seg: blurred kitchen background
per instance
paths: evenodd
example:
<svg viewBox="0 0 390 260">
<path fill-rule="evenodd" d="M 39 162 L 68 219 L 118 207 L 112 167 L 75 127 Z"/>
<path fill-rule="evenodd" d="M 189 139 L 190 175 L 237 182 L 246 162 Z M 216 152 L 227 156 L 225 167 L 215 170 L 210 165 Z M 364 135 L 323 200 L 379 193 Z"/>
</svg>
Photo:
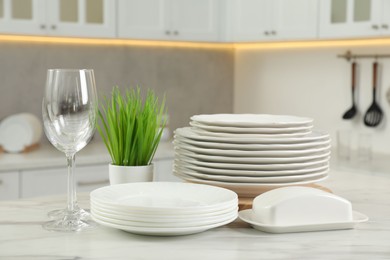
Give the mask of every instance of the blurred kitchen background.
<svg viewBox="0 0 390 260">
<path fill-rule="evenodd" d="M 140 85 L 144 88 L 154 88 L 159 96 L 166 94 L 169 111 L 171 129 L 187 125 L 190 115 L 204 113 L 263 113 L 294 114 L 313 117 L 317 126 L 334 134 L 340 127 L 375 132 L 375 151 L 389 152 L 390 133 L 386 133 L 386 119 L 376 129 L 368 129 L 364 126 L 362 118 L 372 99 L 372 59 L 359 60 L 358 106 L 360 114 L 353 120 L 345 122 L 340 117 L 351 106 L 350 83 L 350 64 L 345 60 L 336 57 L 348 51 L 358 54 L 380 54 L 389 52 L 388 41 L 380 42 L 389 35 L 390 10 L 387 1 L 375 0 L 149 0 L 0 0 L 0 33 L 5 34 L 0 40 L 0 76 L 1 80 L 0 119 L 19 112 L 30 112 L 41 117 L 41 101 L 47 68 L 91 68 L 95 70 L 98 91 L 101 96 L 107 95 L 115 84 L 124 87 Z M 390 68 L 389 59 L 380 59 L 381 71 L 378 97 L 386 118 L 390 109 L 385 94 L 390 86 L 390 79 L 386 72 Z M 144 40 L 148 41 L 118 42 L 114 39 Z M 7 37 L 11 35 L 28 35 L 31 37 Z M 90 38 L 107 40 L 90 42 Z M 193 45 L 179 45 L 184 41 Z M 38 39 L 30 36 L 45 36 Z M 331 39 L 336 41 L 322 42 Z"/>
</svg>

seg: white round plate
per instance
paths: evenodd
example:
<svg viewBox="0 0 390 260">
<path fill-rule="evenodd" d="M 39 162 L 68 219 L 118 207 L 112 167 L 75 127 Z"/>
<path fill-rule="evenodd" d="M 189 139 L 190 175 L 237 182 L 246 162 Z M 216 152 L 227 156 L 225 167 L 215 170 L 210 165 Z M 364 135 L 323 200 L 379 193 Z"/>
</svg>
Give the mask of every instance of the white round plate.
<svg viewBox="0 0 390 260">
<path fill-rule="evenodd" d="M 359 223 L 364 222 L 368 220 L 367 216 L 361 213 L 353 211 L 353 220 L 349 222 L 326 223 L 318 224 L 301 225 L 291 226 L 280 226 L 264 224 L 254 220 L 252 217 L 252 209 L 248 209 L 239 212 L 239 218 L 243 221 L 248 223 L 254 228 L 258 230 L 270 233 L 285 233 L 300 232 L 321 231 L 332 230 L 347 229 L 351 229 L 355 227 Z"/>
<path fill-rule="evenodd" d="M 311 180 L 320 179 L 327 175 L 328 169 L 318 172 L 309 174 L 301 175 L 278 176 L 270 177 L 269 176 L 265 177 L 230 176 L 226 175 L 217 175 L 201 173 L 187 168 L 185 166 L 175 165 L 174 167 L 175 171 L 195 178 L 216 181 L 238 183 L 288 183 L 293 182 Z"/>
<path fill-rule="evenodd" d="M 223 143 L 207 141 L 202 141 L 194 140 L 187 138 L 183 136 L 175 135 L 174 138 L 180 142 L 192 145 L 197 147 L 204 148 L 218 149 L 233 150 L 249 151 L 280 150 L 297 150 L 318 148 L 329 145 L 331 141 L 330 138 L 326 139 L 321 139 L 321 140 L 303 143 L 274 144 L 270 143 L 266 144 L 247 144 L 227 143 Z"/>
<path fill-rule="evenodd" d="M 193 132 L 203 136 L 219 137 L 226 138 L 294 138 L 301 137 L 307 135 L 311 133 L 311 130 L 304 131 L 300 132 L 288 133 L 281 133 L 275 134 L 277 133 L 271 134 L 247 134 L 229 133 L 213 132 L 207 131 L 193 127 L 191 128 Z"/>
<path fill-rule="evenodd" d="M 219 149 L 203 148 L 197 147 L 174 140 L 173 144 L 175 147 L 191 152 L 204 155 L 229 156 L 236 157 L 276 157 L 274 158 L 283 157 L 296 157 L 310 155 L 330 151 L 330 145 L 322 147 L 310 149 L 294 150 L 277 150 L 251 151 L 231 150 Z"/>
<path fill-rule="evenodd" d="M 196 185 L 187 183 L 171 182 L 139 182 L 137 183 L 130 183 L 108 186 L 97 189 L 91 192 L 90 196 L 92 201 L 97 201 L 105 205 L 110 205 L 119 208 L 133 210 L 139 210 L 159 214 L 166 212 L 173 214 L 182 212 L 191 213 L 195 213 L 208 212 L 222 207 L 229 206 L 237 200 L 237 194 L 228 190 L 205 185 Z"/>
<path fill-rule="evenodd" d="M 186 235 L 198 233 L 214 228 L 228 224 L 234 221 L 237 217 L 236 215 L 230 219 L 223 222 L 218 223 L 209 225 L 193 227 L 173 228 L 154 228 L 140 227 L 136 227 L 125 225 L 121 225 L 108 222 L 102 220 L 94 217 L 92 217 L 94 221 L 101 225 L 109 227 L 123 230 L 129 232 L 142 235 L 165 236 L 173 236 Z"/>
<path fill-rule="evenodd" d="M 253 157 L 233 157 L 223 156 L 205 155 L 192 152 L 175 147 L 175 154 L 180 156 L 181 154 L 185 156 L 204 161 L 214 162 L 221 163 L 225 162 L 229 163 L 254 164 L 270 164 L 291 163 L 306 162 L 310 161 L 319 160 L 329 157 L 331 151 L 326 151 L 319 153 L 307 156 L 293 157 L 257 157 L 259 158 Z"/>
<path fill-rule="evenodd" d="M 222 133 L 226 133 L 249 134 L 287 134 L 312 131 L 311 130 L 313 126 L 311 125 L 306 125 L 297 127 L 277 128 L 265 128 L 239 127 L 217 126 L 208 125 L 200 123 L 193 121 L 194 122 L 190 122 L 190 125 L 196 128 L 206 131 Z"/>
<path fill-rule="evenodd" d="M 98 211 L 96 209 L 92 209 L 91 212 L 92 216 L 106 222 L 110 222 L 110 223 L 128 226 L 136 227 L 159 228 L 177 228 L 196 227 L 208 225 L 216 224 L 232 219 L 233 217 L 237 217 L 237 210 L 221 216 L 212 219 L 198 220 L 183 222 L 151 222 L 143 220 L 140 221 L 126 220 L 115 217 L 109 217 L 106 215 L 102 214 Z"/>
<path fill-rule="evenodd" d="M 229 189 L 237 193 L 239 197 L 255 197 L 260 194 L 273 189 L 282 187 L 302 185 L 307 185 L 319 182 L 324 180 L 328 178 L 328 175 L 320 179 L 286 183 L 269 183 L 265 184 L 245 183 L 234 183 L 215 181 L 199 179 L 187 175 L 181 174 L 178 172 L 174 171 L 174 175 L 187 181 L 192 183 L 196 183 L 212 185 Z"/>
<path fill-rule="evenodd" d="M 230 213 L 238 210 L 238 203 L 235 204 L 225 209 L 207 213 L 197 214 L 157 214 L 143 214 L 130 211 L 112 209 L 96 202 L 97 201 L 91 201 L 91 210 L 99 211 L 98 212 L 100 215 L 124 220 L 136 221 L 155 222 L 169 223 L 175 222 L 185 222 L 183 223 L 191 222 L 209 220 L 215 219 Z"/>
<path fill-rule="evenodd" d="M 292 143 L 299 144 L 306 143 L 316 141 L 329 139 L 329 134 L 313 130 L 310 134 L 298 137 L 290 137 L 278 138 L 274 136 L 250 138 L 237 136 L 233 137 L 209 136 L 197 133 L 192 128 L 188 127 L 179 128 L 174 131 L 177 136 L 182 136 L 189 139 L 207 142 L 234 144 L 294 144 Z"/>
<path fill-rule="evenodd" d="M 261 178 L 268 177 L 281 177 L 286 176 L 284 177 L 291 176 L 303 176 L 307 175 L 314 174 L 328 170 L 329 166 L 328 163 L 322 166 L 312 169 L 308 172 L 299 172 L 299 170 L 292 171 L 288 174 L 282 174 L 278 171 L 259 171 L 237 170 L 212 168 L 210 168 L 193 165 L 179 160 L 175 160 L 175 164 L 180 167 L 199 173 L 211 175 L 219 175 L 239 177 L 251 177 L 249 178 L 257 177 Z"/>
<path fill-rule="evenodd" d="M 207 125 L 218 126 L 241 127 L 294 127 L 307 125 L 313 123 L 313 119 L 304 117 L 293 116 L 287 115 L 280 115 L 258 114 L 204 114 L 202 115 L 195 115 L 191 117 L 191 120 L 197 122 Z"/>
<path fill-rule="evenodd" d="M 325 158 L 321 160 L 301 163 L 270 164 L 244 164 L 222 163 L 217 163 L 201 161 L 188 157 L 182 155 L 178 155 L 175 157 L 177 161 L 184 162 L 191 165 L 198 166 L 211 169 L 214 168 L 217 170 L 219 169 L 224 171 L 228 170 L 237 171 L 254 171 L 258 174 L 264 174 L 264 176 L 275 175 L 290 175 L 303 174 L 311 172 L 319 167 L 329 166 L 329 158 Z"/>
</svg>

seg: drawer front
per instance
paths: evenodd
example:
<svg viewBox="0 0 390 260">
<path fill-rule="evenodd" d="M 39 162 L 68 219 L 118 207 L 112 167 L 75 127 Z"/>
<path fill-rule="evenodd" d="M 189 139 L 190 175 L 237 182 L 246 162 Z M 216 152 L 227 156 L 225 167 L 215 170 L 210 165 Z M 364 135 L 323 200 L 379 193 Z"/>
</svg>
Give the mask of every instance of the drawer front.
<svg viewBox="0 0 390 260">
<path fill-rule="evenodd" d="M 62 168 L 45 169 L 24 171 L 21 174 L 21 197 L 25 198 L 50 195 L 63 194 L 67 194 L 67 171 L 66 166 Z M 109 185 L 108 174 L 108 164 L 103 165 L 89 166 L 76 166 L 75 172 L 76 192 L 89 192 L 97 188 L 104 186 Z"/>
<path fill-rule="evenodd" d="M 0 200 L 9 200 L 18 199 L 19 197 L 19 173 L 17 172 L 3 172 L 5 173 L 0 173 Z"/>
</svg>

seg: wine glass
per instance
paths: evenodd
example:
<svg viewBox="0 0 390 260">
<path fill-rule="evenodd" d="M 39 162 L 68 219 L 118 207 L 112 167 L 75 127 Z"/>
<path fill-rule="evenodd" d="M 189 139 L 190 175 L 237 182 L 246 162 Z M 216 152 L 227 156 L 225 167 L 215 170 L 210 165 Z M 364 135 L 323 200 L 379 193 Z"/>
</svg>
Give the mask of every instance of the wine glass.
<svg viewBox="0 0 390 260">
<path fill-rule="evenodd" d="M 67 231 L 77 231 L 91 226 L 92 223 L 85 217 L 87 213 L 78 206 L 77 201 L 74 176 L 75 160 L 75 153 L 84 148 L 91 139 L 95 131 L 97 113 L 98 105 L 94 74 L 93 70 L 83 69 L 49 69 L 47 73 L 47 78 L 44 96 L 42 106 L 42 110 L 45 134 L 53 146 L 65 153 L 67 161 L 68 171 L 67 205 L 66 209 L 52 212 L 52 214 L 58 218 L 43 225 L 46 230 Z"/>
</svg>

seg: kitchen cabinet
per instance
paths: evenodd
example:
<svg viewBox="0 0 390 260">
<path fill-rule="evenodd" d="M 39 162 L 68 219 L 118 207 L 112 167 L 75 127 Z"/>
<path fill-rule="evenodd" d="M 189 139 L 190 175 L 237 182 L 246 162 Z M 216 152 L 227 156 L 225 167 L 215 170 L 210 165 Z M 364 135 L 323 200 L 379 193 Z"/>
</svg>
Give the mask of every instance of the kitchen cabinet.
<svg viewBox="0 0 390 260">
<path fill-rule="evenodd" d="M 227 19 L 233 18 L 229 26 L 227 35 L 228 41 L 236 42 L 249 41 L 267 41 L 282 40 L 305 39 L 314 39 L 317 35 L 317 27 L 318 1 L 314 0 L 230 0 L 228 3 L 228 11 Z"/>
<path fill-rule="evenodd" d="M 0 0 L 0 33 L 23 34 L 61 36 L 90 37 L 116 37 L 115 24 L 115 5 L 116 1 L 108 0 Z"/>
<path fill-rule="evenodd" d="M 371 37 L 385 35 L 389 35 L 390 15 L 390 4 L 388 0 L 321 0 L 320 9 L 319 32 L 320 38 L 337 38 L 366 37 Z"/>
<path fill-rule="evenodd" d="M 15 199 L 19 198 L 19 176 L 18 172 L 1 172 L 0 175 L 0 199 L 3 200 L 8 200 Z"/>
<path fill-rule="evenodd" d="M 218 41 L 220 38 L 220 0 L 118 0 L 118 37 L 123 38 L 167 40 L 200 41 Z"/>
</svg>

